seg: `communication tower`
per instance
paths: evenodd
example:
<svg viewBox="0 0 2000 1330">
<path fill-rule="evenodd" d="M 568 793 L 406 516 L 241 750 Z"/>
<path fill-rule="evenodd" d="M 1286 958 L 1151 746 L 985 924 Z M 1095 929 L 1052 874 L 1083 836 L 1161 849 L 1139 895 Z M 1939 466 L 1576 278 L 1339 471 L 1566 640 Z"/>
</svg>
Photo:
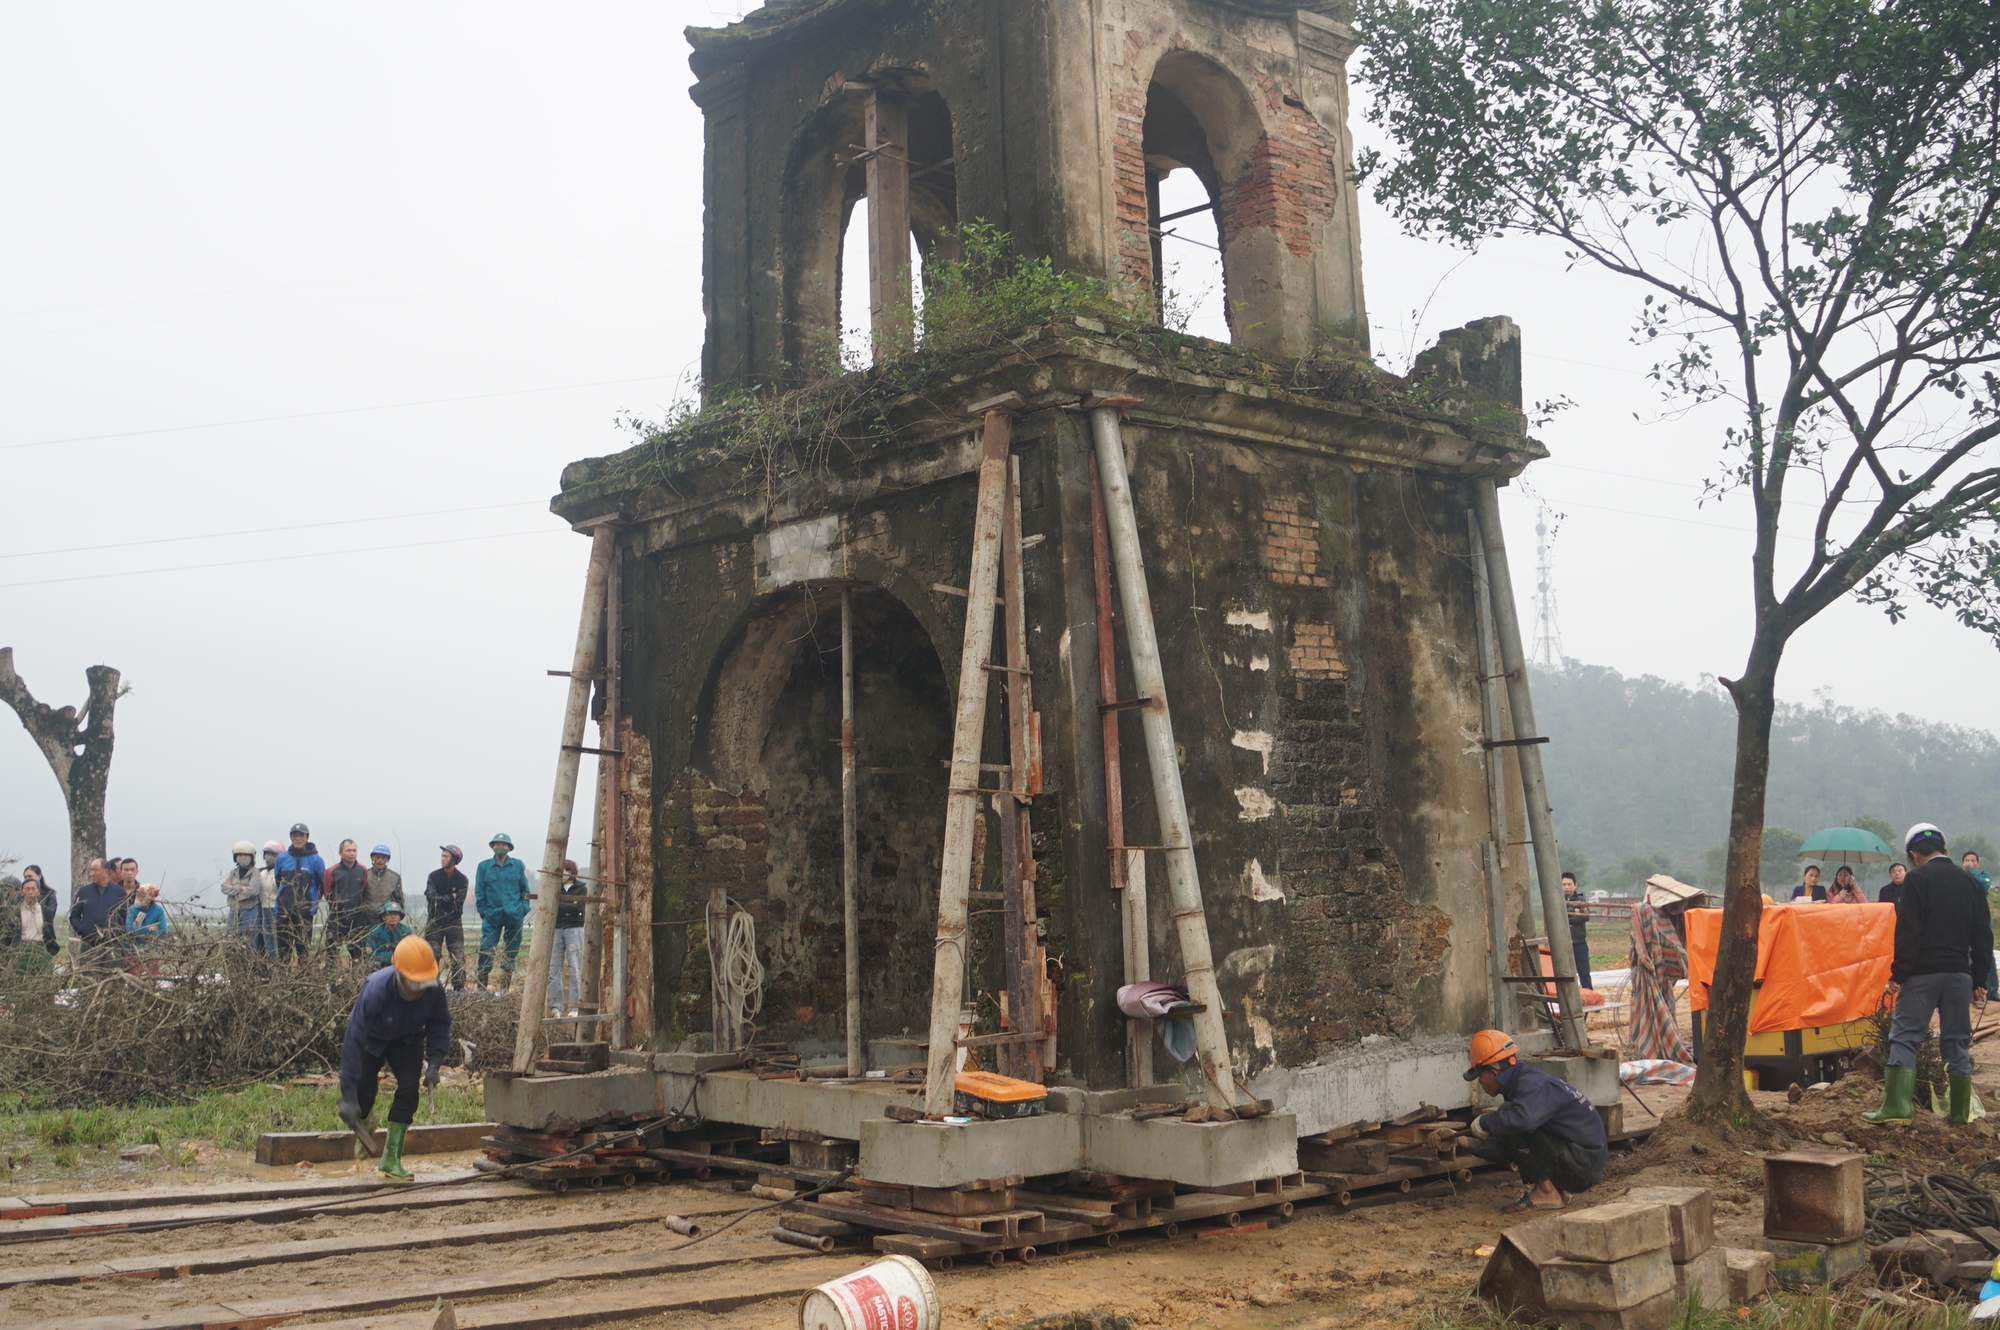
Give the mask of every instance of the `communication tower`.
<svg viewBox="0 0 2000 1330">
<path fill-rule="evenodd" d="M 1563 658 L 1553 581 L 1551 529 L 1547 504 L 1539 505 L 1537 525 L 1536 632 L 1531 655 L 1534 663 L 1543 670 L 1554 670 L 1560 668 Z"/>
</svg>

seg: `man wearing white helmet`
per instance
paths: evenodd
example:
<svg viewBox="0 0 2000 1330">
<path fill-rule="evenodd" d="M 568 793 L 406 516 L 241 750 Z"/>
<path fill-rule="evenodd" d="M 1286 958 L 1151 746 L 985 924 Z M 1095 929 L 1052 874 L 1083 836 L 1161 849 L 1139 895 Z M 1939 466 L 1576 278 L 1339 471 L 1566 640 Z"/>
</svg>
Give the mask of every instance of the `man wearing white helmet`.
<svg viewBox="0 0 2000 1330">
<path fill-rule="evenodd" d="M 1911 1122 L 1918 1050 L 1935 1013 L 1938 1019 L 1940 1051 L 1949 1074 L 1949 1112 L 1952 1125 L 1969 1123 L 1972 1097 L 1971 1005 L 1985 1000 L 1993 947 L 1992 924 L 1986 896 L 1966 872 L 1948 857 L 1943 833 L 1933 824 L 1921 823 L 1911 827 L 1904 840 L 1911 867 L 1896 905 L 1895 949 L 1887 991 L 1895 1000 L 1883 1105 L 1875 1112 L 1861 1115 L 1874 1124 Z"/>
</svg>

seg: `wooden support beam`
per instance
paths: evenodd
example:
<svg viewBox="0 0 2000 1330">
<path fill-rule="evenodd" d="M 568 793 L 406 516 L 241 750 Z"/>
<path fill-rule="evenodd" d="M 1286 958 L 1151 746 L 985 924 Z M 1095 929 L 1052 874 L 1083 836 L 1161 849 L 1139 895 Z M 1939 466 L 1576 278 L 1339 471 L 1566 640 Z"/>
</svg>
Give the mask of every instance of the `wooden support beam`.
<svg viewBox="0 0 2000 1330">
<path fill-rule="evenodd" d="M 558 1282 L 625 1280 L 712 1270 L 699 1281 L 666 1280 L 623 1294 L 645 1314 L 675 1311 L 715 1311 L 782 1296 L 794 1296 L 852 1269 L 852 1257 L 814 1258 L 792 1249 L 750 1253 L 703 1247 L 692 1253 L 629 1254 L 565 1263 L 518 1261 L 507 1268 L 441 1277 L 408 1274 L 294 1296 L 179 1307 L 155 1307 L 125 1315 L 65 1319 L 70 1330 L 210 1330 L 218 1326 L 269 1325 L 309 1315 L 378 1312 L 396 1307 L 429 1304 L 416 1318 L 370 1316 L 331 1324 L 350 1328 L 413 1325 L 436 1326 L 438 1301 L 502 1296 L 536 1290 Z M 566 1293 L 559 1298 L 455 1310 L 458 1326 L 545 1327 L 583 1325 L 616 1318 L 583 1313 L 579 1294 Z M 780 1274 L 755 1267 L 794 1263 L 796 1270 Z M 742 1270 L 715 1269 L 738 1264 Z"/>
<path fill-rule="evenodd" d="M 871 326 L 874 362 L 881 363 L 909 350 L 914 344 L 913 287 L 911 269 L 911 230 L 907 108 L 899 96 L 877 89 L 866 94 L 864 116 L 870 271 Z"/>
<path fill-rule="evenodd" d="M 264 1133 L 258 1137 L 255 1150 L 256 1162 L 269 1166 L 292 1166 L 302 1162 L 321 1163 L 353 1160 L 354 1134 L 348 1131 L 330 1132 Z M 479 1149 L 481 1138 L 497 1129 L 494 1123 L 413 1125 L 407 1131 L 403 1150 L 405 1154 L 446 1153 Z M 379 1129 L 376 1134 L 378 1141 L 386 1139 L 386 1132 Z"/>
<path fill-rule="evenodd" d="M 86 1236 L 160 1224 L 186 1225 L 247 1222 L 279 1222 L 300 1217 L 300 1206 L 326 1204 L 312 1200 L 291 1199 L 150 1208 L 92 1214 L 28 1218 L 0 1227 L 0 1246 L 39 1239 L 51 1234 Z M 549 1193 L 523 1182 L 503 1181 L 428 1188 L 415 1192 L 397 1186 L 365 1193 L 313 1212 L 338 1217 L 494 1201 L 546 1198 Z"/>
<path fill-rule="evenodd" d="M 377 1252 L 399 1253 L 415 1247 L 451 1247 L 533 1240 L 605 1231 L 655 1222 L 658 1216 L 650 1212 L 610 1215 L 599 1213 L 579 1217 L 512 1220 L 414 1230 L 380 1229 L 328 1237 L 111 1257 L 102 1262 L 0 1268 L 0 1289 L 29 1285 L 63 1285 L 101 1278 L 178 1278 Z M 697 1213 L 731 1216 L 741 1208 Z"/>
</svg>

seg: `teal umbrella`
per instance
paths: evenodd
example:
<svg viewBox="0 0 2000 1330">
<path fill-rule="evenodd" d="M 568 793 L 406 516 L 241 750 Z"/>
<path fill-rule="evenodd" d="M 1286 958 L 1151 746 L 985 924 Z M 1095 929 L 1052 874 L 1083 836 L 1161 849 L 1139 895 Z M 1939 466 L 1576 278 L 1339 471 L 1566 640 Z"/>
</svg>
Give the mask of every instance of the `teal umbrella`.
<svg viewBox="0 0 2000 1330">
<path fill-rule="evenodd" d="M 1890 862 L 1898 858 L 1880 837 L 1864 829 L 1849 827 L 1823 829 L 1805 840 L 1798 851 L 1798 857 L 1826 863 L 1849 864 Z"/>
</svg>

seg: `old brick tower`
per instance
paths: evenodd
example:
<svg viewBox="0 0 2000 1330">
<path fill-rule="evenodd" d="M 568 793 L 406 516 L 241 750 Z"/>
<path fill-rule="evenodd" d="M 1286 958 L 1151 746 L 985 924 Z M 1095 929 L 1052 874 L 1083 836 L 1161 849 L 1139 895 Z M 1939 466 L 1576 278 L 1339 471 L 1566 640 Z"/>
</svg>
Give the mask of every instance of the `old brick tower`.
<svg viewBox="0 0 2000 1330">
<path fill-rule="evenodd" d="M 1098 1088 L 1126 1083 L 1129 1027 L 1114 999 L 1132 961 L 1117 873 L 1143 874 L 1159 839 L 1137 723 L 1101 692 L 1091 422 L 1077 407 L 1093 394 L 1129 396 L 1122 433 L 1232 1060 L 1247 1086 L 1296 1115 L 1300 1134 L 1430 1103 L 1463 1103 L 1464 1035 L 1495 1022 L 1500 958 L 1527 921 L 1519 786 L 1493 792 L 1476 610 L 1474 491 L 1542 455 L 1522 427 L 1518 341 L 1504 318 L 1448 334 L 1407 381 L 1369 363 L 1347 116 L 1351 34 L 1335 4 L 1259 0 L 776 0 L 732 27 L 689 31 L 706 129 L 704 387 L 712 411 L 621 454 L 572 464 L 553 507 L 580 530 L 615 527 L 613 705 L 605 747 L 620 754 L 605 877 L 631 884 L 624 967 L 630 1042 L 664 1050 L 718 1027 L 713 901 L 748 912 L 762 973 L 754 1038 L 811 1054 L 837 1052 L 844 1036 L 841 599 L 850 602 L 861 1026 L 874 1065 L 920 1062 L 931 998 L 940 865 L 981 440 L 971 405 L 1012 393 L 1027 654 L 1043 762 L 1029 817 L 1037 929 L 1054 977 L 1052 1078 Z M 797 434 L 773 450 L 768 406 L 755 449 L 729 433 L 748 388 L 782 404 L 866 292 L 878 366 L 907 354 L 922 334 L 911 287 L 954 259 L 971 222 L 1114 292 L 1131 319 L 1072 317 L 1019 329 L 870 399 L 871 370 L 846 376 L 865 411 L 796 413 Z M 1148 329 L 1160 263 L 1160 177 L 1183 167 L 1200 178 L 1216 219 L 1231 343 Z M 978 934 L 1005 906 L 999 849 L 981 850 L 966 998 L 979 1031 L 1000 1029 L 1001 945 Z M 1154 861 L 1149 978 L 1176 980 L 1181 953 Z M 1122 726 L 1123 845 L 1109 840 L 1104 738 Z M 865 198 L 873 259 L 865 275 L 840 271 L 846 223 Z M 985 760 L 1007 763 L 1008 730 L 995 703 Z M 1121 615 L 1115 693 L 1132 697 Z M 999 846 L 1002 829 L 988 809 L 980 844 Z"/>
</svg>

